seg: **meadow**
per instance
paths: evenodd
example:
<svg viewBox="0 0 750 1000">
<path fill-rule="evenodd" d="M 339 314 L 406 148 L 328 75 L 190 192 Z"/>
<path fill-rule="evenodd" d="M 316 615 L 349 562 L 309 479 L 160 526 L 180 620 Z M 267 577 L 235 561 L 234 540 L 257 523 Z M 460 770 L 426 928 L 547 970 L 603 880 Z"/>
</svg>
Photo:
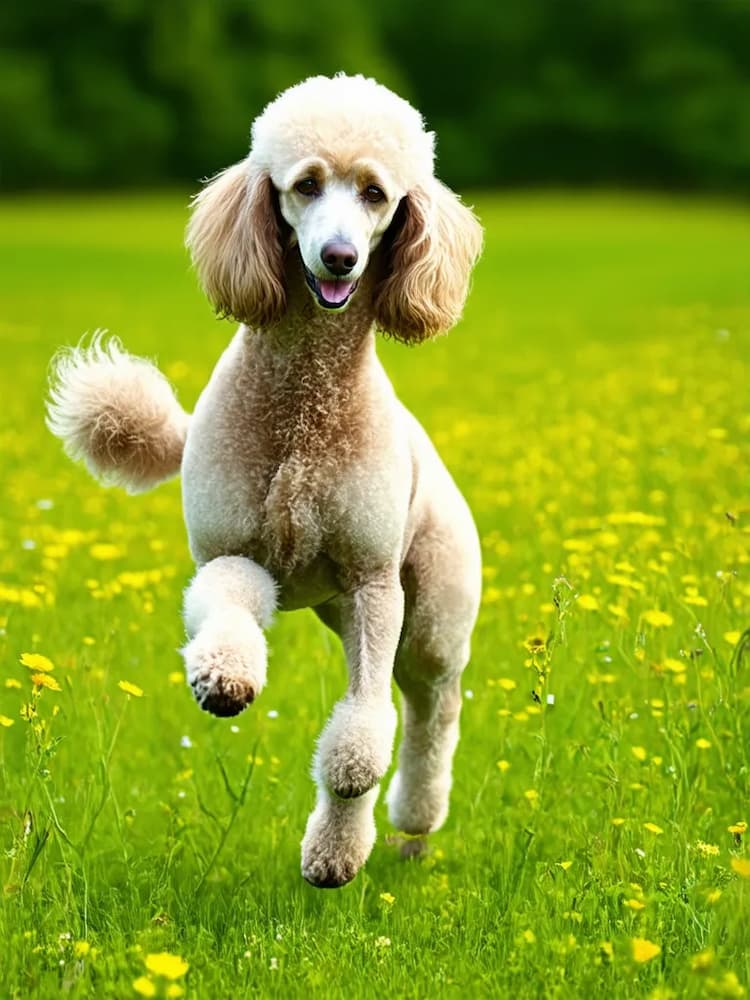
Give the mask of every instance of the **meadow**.
<svg viewBox="0 0 750 1000">
<path fill-rule="evenodd" d="M 0 997 L 520 997 L 745 997 L 750 980 L 749 748 L 750 502 L 749 482 L 750 209 L 729 202 L 608 194 L 522 194 L 475 198 L 488 238 L 464 320 L 446 339 L 414 349 L 383 341 L 380 352 L 401 396 L 425 424 L 472 505 L 483 541 L 485 589 L 465 691 L 451 815 L 423 858 L 407 861 L 379 803 L 379 840 L 365 869 L 350 886 L 334 893 L 313 889 L 299 875 L 299 843 L 315 793 L 308 772 L 315 739 L 345 682 L 339 644 L 308 611 L 279 616 L 270 633 L 269 685 L 253 707 L 232 721 L 200 713 L 184 682 L 179 655 L 181 591 L 191 573 L 177 481 L 138 498 L 102 488 L 66 459 L 42 421 L 47 364 L 56 348 L 102 326 L 121 336 L 129 350 L 156 358 L 191 408 L 232 331 L 202 300 L 182 247 L 187 195 L 115 196 L 28 197 L 0 203 L 0 399 L 0 876 Z"/>
</svg>

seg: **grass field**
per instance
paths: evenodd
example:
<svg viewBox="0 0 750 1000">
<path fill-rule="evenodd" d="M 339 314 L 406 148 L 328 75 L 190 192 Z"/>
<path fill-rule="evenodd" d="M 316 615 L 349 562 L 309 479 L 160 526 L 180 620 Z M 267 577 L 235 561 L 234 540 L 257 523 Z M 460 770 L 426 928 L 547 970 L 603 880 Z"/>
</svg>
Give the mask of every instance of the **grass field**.
<svg viewBox="0 0 750 1000">
<path fill-rule="evenodd" d="M 605 195 L 480 197 L 488 242 L 464 321 L 447 339 L 413 350 L 384 342 L 381 353 L 400 393 L 430 431 L 474 509 L 484 547 L 484 601 L 468 672 L 451 816 L 426 859 L 404 862 L 379 804 L 379 840 L 364 872 L 338 893 L 313 890 L 299 876 L 299 843 L 315 793 L 307 772 L 316 736 L 345 683 L 342 651 L 310 612 L 281 616 L 272 628 L 268 686 L 255 706 L 234 721 L 201 714 L 181 677 L 179 598 L 192 569 L 181 520 L 179 483 L 137 498 L 102 489 L 66 460 L 42 423 L 46 365 L 56 347 L 107 326 L 135 352 L 155 356 L 191 407 L 232 330 L 202 300 L 181 249 L 186 198 L 176 197 L 29 199 L 0 205 L 1 342 L 0 693 L 0 997 L 321 997 L 744 997 L 750 980 L 749 746 L 750 661 L 741 638 L 750 621 L 749 489 L 750 211 L 741 205 Z"/>
</svg>

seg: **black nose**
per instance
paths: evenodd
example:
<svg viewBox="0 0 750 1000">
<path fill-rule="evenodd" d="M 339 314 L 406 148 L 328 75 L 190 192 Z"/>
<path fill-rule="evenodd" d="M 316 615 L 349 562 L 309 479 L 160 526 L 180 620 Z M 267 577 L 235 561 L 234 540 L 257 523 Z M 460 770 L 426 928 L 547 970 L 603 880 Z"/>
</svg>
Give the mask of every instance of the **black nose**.
<svg viewBox="0 0 750 1000">
<path fill-rule="evenodd" d="M 353 244 L 339 240 L 331 240 L 324 245 L 320 254 L 322 262 L 331 273 L 337 276 L 342 276 L 347 274 L 353 269 L 357 262 L 358 256 L 356 249 Z"/>
</svg>

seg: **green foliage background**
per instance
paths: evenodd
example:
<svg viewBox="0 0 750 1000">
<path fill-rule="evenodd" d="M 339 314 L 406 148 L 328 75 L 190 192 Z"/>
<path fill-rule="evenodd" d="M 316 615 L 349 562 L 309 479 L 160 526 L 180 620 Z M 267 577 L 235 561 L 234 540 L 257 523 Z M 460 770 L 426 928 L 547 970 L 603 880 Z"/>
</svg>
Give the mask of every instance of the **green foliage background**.
<svg viewBox="0 0 750 1000">
<path fill-rule="evenodd" d="M 280 90 L 313 73 L 358 72 L 373 75 L 417 104 L 439 136 L 440 173 L 450 184 L 473 186 L 524 183 L 614 183 L 744 189 L 750 178 L 750 4 L 737 0 L 538 0 L 491 5 L 484 0 L 434 0 L 428 5 L 381 0 L 375 5 L 337 5 L 324 0 L 256 2 L 248 0 L 99 0 L 41 1 L 4 6 L 0 16 L 0 182 L 4 188 L 147 185 L 178 180 L 195 181 L 245 154 L 252 117 Z"/>
</svg>

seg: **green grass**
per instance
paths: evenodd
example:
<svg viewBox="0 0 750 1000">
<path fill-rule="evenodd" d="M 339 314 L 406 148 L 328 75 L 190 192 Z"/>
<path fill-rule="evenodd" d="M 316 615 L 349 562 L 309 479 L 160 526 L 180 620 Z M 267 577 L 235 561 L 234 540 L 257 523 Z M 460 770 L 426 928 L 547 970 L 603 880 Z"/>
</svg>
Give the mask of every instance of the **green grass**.
<svg viewBox="0 0 750 1000">
<path fill-rule="evenodd" d="M 145 974 L 165 996 L 168 981 L 147 973 L 145 957 L 165 950 L 190 964 L 176 982 L 188 997 L 297 996 L 741 997 L 750 979 L 750 861 L 743 836 L 727 829 L 748 816 L 748 663 L 737 641 L 749 622 L 748 390 L 750 213 L 740 205 L 607 195 L 477 197 L 488 240 L 464 321 L 448 338 L 412 351 L 386 342 L 380 351 L 400 393 L 432 434 L 475 511 L 485 549 L 485 597 L 469 669 L 451 815 L 423 861 L 403 862 L 379 804 L 379 840 L 365 870 L 341 892 L 317 892 L 299 877 L 299 843 L 314 796 L 308 769 L 315 739 L 346 680 L 341 649 L 309 612 L 281 616 L 271 630 L 270 681 L 259 702 L 232 724 L 201 714 L 180 677 L 180 595 L 191 572 L 176 482 L 137 499 L 102 489 L 66 460 L 42 423 L 47 360 L 58 346 L 100 326 L 120 334 L 132 351 L 157 357 L 191 407 L 231 332 L 202 301 L 181 249 L 186 197 L 27 199 L 0 206 L 1 341 L 0 706 L 0 748 L 1 997 L 130 997 Z M 50 657 L 60 689 L 31 696 L 31 673 L 18 659 L 31 651 Z M 662 949 L 647 962 L 635 961 L 633 939 L 646 939 Z M 142 698 L 123 693 L 121 679 L 143 688 Z"/>
</svg>

